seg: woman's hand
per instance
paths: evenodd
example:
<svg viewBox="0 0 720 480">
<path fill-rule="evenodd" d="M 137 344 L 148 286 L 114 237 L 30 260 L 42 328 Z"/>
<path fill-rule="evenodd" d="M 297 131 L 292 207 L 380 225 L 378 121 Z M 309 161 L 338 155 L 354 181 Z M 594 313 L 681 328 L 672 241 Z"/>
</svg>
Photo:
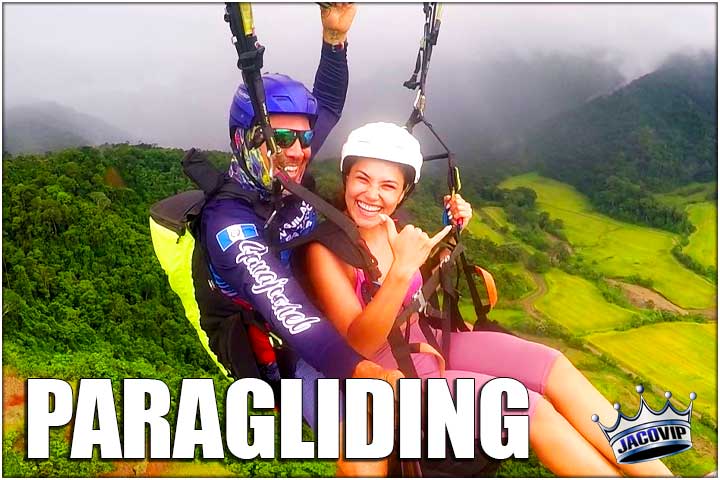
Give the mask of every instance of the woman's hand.
<svg viewBox="0 0 720 480">
<path fill-rule="evenodd" d="M 356 6 L 352 3 L 329 3 L 328 6 L 321 6 L 321 19 L 323 27 L 323 40 L 332 45 L 336 45 L 344 43 L 356 13 Z"/>
<path fill-rule="evenodd" d="M 447 210 L 449 219 L 453 225 L 459 225 L 462 229 L 468 224 L 472 216 L 472 208 L 470 204 L 462 198 L 458 193 L 453 196 L 447 194 L 444 198 L 445 209 Z"/>
<path fill-rule="evenodd" d="M 380 215 L 385 225 L 389 242 L 393 252 L 394 258 L 390 271 L 398 275 L 402 278 L 409 279 L 425 262 L 433 249 L 448 233 L 452 227 L 449 225 L 432 237 L 430 237 L 418 227 L 407 225 L 399 233 L 394 222 L 390 217 L 384 215 Z"/>
</svg>

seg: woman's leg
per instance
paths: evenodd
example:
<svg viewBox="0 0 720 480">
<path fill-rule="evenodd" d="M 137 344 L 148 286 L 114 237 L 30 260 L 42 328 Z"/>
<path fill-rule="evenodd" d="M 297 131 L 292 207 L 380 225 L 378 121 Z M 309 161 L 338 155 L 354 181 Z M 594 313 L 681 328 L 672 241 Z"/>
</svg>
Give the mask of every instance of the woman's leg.
<svg viewBox="0 0 720 480">
<path fill-rule="evenodd" d="M 565 356 L 561 354 L 553 364 L 548 375 L 545 387 L 545 394 L 552 404 L 570 423 L 574 428 L 607 458 L 615 464 L 615 458 L 607 440 L 599 427 L 591 419 L 592 414 L 598 414 L 601 422 L 607 425 L 613 424 L 617 418 L 617 413 L 612 406 L 589 381 Z M 635 476 L 667 477 L 672 476 L 672 472 L 659 460 L 633 464 L 622 464 L 617 466 L 628 475 Z"/>
<path fill-rule="evenodd" d="M 558 350 L 505 333 L 486 331 L 474 331 L 472 332 L 455 332 L 451 334 L 448 369 L 469 371 L 481 373 L 493 377 L 510 377 L 522 382 L 528 389 L 543 394 L 547 377 L 556 358 L 562 354 Z"/>
<path fill-rule="evenodd" d="M 611 405 L 570 361 L 557 350 L 507 334 L 496 332 L 458 332 L 452 334 L 450 350 L 450 367 L 481 372 L 495 376 L 509 376 L 522 382 L 527 388 L 545 395 L 555 408 L 581 435 L 610 461 L 628 475 L 643 476 L 672 476 L 670 471 L 660 460 L 619 466 L 602 431 L 590 418 L 595 413 L 607 424 L 613 423 L 617 417 L 617 413 Z"/>
<path fill-rule="evenodd" d="M 608 460 L 592 445 L 546 400 L 542 399 L 536 402 L 534 414 L 530 423 L 530 443 L 534 451 L 542 463 L 556 475 L 566 477 L 611 477 L 622 476 L 616 465 Z"/>
<path fill-rule="evenodd" d="M 620 476 L 619 471 L 599 452 L 591 445 L 555 410 L 551 404 L 535 391 L 528 390 L 530 405 L 527 411 L 517 410 L 505 413 L 513 415 L 530 415 L 529 441 L 532 448 L 545 466 L 558 476 L 593 476 L 597 477 Z M 444 375 L 452 392 L 457 378 L 475 378 L 476 395 L 485 383 L 494 377 L 472 372 L 456 370 L 447 370 Z M 476 423 L 476 438 L 478 433 Z"/>
</svg>

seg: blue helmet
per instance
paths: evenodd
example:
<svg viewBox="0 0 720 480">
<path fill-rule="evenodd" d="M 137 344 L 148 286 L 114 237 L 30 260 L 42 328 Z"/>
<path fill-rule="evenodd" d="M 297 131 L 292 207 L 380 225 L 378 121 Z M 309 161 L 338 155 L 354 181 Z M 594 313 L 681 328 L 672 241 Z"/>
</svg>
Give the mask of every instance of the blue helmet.
<svg viewBox="0 0 720 480">
<path fill-rule="evenodd" d="M 253 140 L 253 127 L 256 121 L 251 100 L 245 85 L 241 84 L 234 95 L 229 114 L 229 130 L 234 157 L 230 167 L 230 175 L 238 181 L 256 189 L 270 191 L 272 182 L 271 167 L 257 144 Z M 303 84 L 283 74 L 272 74 L 262 76 L 265 91 L 266 103 L 269 114 L 297 114 L 307 116 L 312 128 L 317 117 L 317 100 Z"/>
<path fill-rule="evenodd" d="M 312 127 L 317 116 L 317 100 L 303 84 L 283 74 L 269 74 L 262 77 L 265 91 L 267 109 L 269 114 L 280 113 L 308 115 Z M 238 88 L 234 96 L 229 115 L 229 125 L 231 133 L 235 128 L 248 129 L 254 124 L 254 113 L 252 105 L 246 86 L 242 84 Z"/>
</svg>

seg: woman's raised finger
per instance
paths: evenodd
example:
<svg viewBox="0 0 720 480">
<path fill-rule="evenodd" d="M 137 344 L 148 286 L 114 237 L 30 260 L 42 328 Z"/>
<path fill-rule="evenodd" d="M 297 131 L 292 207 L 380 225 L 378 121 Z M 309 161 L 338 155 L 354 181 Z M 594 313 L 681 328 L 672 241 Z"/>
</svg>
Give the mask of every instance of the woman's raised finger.
<svg viewBox="0 0 720 480">
<path fill-rule="evenodd" d="M 439 232 L 429 239 L 430 243 L 430 248 L 432 248 L 444 239 L 444 238 L 452 228 L 452 225 L 447 225 Z"/>
</svg>

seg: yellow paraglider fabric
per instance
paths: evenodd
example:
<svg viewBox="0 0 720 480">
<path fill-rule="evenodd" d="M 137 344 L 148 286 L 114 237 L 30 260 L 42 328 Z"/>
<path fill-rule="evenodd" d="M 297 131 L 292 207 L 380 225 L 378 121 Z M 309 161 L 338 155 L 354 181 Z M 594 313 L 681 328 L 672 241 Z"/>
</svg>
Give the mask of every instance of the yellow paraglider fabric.
<svg viewBox="0 0 720 480">
<path fill-rule="evenodd" d="M 227 370 L 219 363 L 216 356 L 209 347 L 209 339 L 200 325 L 200 312 L 196 301 L 192 277 L 192 255 L 195 243 L 194 238 L 188 232 L 179 237 L 175 232 L 160 225 L 150 218 L 150 230 L 155 254 L 168 277 L 171 288 L 179 297 L 183 305 L 186 316 L 196 331 L 205 349 L 224 374 L 228 374 Z"/>
</svg>

